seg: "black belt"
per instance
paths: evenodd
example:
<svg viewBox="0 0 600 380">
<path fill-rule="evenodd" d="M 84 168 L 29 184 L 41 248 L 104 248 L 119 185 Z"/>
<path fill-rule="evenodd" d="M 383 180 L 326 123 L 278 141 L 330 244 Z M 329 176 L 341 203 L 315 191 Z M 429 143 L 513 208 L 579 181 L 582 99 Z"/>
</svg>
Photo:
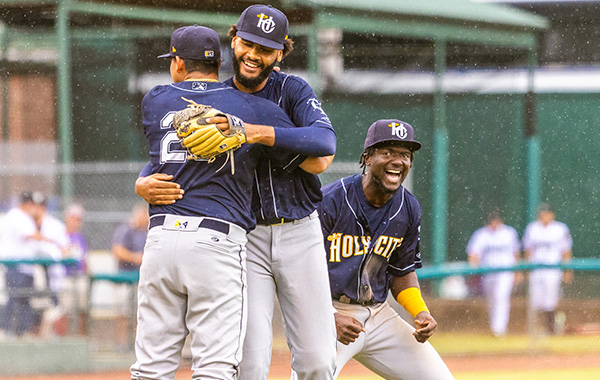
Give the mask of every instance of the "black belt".
<svg viewBox="0 0 600 380">
<path fill-rule="evenodd" d="M 200 222 L 199 227 L 204 228 L 211 229 L 225 234 L 229 234 L 230 225 L 224 222 L 212 219 L 205 219 Z M 149 222 L 149 229 L 152 229 L 154 227 L 163 225 L 165 220 L 165 215 L 159 215 L 151 218 Z"/>
<path fill-rule="evenodd" d="M 365 306 L 371 306 L 377 303 L 376 301 L 372 299 L 367 301 L 361 301 L 353 299 L 350 298 L 344 295 L 339 295 L 337 296 L 333 296 L 333 299 L 338 301 L 342 303 L 351 304 L 353 304 Z"/>
<path fill-rule="evenodd" d="M 260 225 L 266 226 L 275 225 L 282 225 L 282 224 L 291 222 L 295 221 L 295 219 L 281 218 L 270 218 L 268 219 L 261 219 L 257 220 L 257 224 Z"/>
</svg>

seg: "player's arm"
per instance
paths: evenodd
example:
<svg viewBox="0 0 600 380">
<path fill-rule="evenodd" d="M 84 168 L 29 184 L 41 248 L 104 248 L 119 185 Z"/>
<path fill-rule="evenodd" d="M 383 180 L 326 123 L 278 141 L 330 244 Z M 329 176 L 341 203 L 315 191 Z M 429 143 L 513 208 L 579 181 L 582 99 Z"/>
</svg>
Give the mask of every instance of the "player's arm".
<svg viewBox="0 0 600 380">
<path fill-rule="evenodd" d="M 151 205 L 165 205 L 172 204 L 183 197 L 184 191 L 179 184 L 172 182 L 173 177 L 174 176 L 162 173 L 158 173 L 150 174 L 150 164 L 147 164 L 142 170 L 138 178 L 135 183 L 135 193 Z"/>
<path fill-rule="evenodd" d="M 437 326 L 437 323 L 430 313 L 422 297 L 420 290 L 416 273 L 414 271 L 400 277 L 393 275 L 391 290 L 394 297 L 397 301 L 414 319 L 416 329 L 412 334 L 418 342 L 423 343 L 429 339 L 432 335 Z"/>
<path fill-rule="evenodd" d="M 480 264 L 480 256 L 472 252 L 469 252 L 468 255 L 468 263 L 473 267 L 478 267 Z"/>
<path fill-rule="evenodd" d="M 244 123 L 246 136 L 246 142 L 250 144 L 258 143 L 267 146 L 282 148 L 306 156 L 327 156 L 335 154 L 336 148 L 336 138 L 334 130 L 317 126 L 309 126 L 298 128 L 275 127 L 267 125 L 263 125 Z M 229 134 L 229 124 L 226 118 L 221 116 L 217 117 L 211 117 L 205 121 L 210 124 L 216 124 L 219 129 L 225 134 Z"/>
<path fill-rule="evenodd" d="M 569 269 L 563 271 L 563 282 L 567 283 L 571 283 L 573 279 L 573 271 Z M 573 250 L 569 249 L 562 253 L 562 263 L 566 263 L 570 261 L 571 261 L 572 257 L 572 251 Z"/>
<path fill-rule="evenodd" d="M 317 175 L 322 173 L 329 167 L 333 160 L 334 155 L 329 156 L 319 157 L 309 157 L 305 159 L 299 166 L 301 169 L 308 173 Z"/>
<path fill-rule="evenodd" d="M 257 112 L 264 114 L 258 119 L 268 125 L 246 124 L 247 142 L 252 143 L 258 143 L 288 150 L 306 156 L 322 157 L 335 154 L 336 146 L 336 136 L 329 118 L 322 108 L 319 100 L 309 84 L 300 78 L 289 76 L 281 89 L 281 97 L 277 103 L 288 117 L 284 120 L 266 109 L 257 109 Z M 221 129 L 227 126 L 220 124 Z M 222 118 L 220 123 L 226 122 Z"/>
</svg>

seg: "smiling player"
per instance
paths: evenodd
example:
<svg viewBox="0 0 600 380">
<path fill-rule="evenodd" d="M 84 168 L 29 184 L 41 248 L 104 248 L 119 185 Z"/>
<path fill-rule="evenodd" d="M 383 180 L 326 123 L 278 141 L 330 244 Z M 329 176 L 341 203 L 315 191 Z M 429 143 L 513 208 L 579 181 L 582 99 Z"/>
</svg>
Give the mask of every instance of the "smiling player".
<svg viewBox="0 0 600 380">
<path fill-rule="evenodd" d="M 415 151 L 420 150 L 421 144 L 414 140 L 413 126 L 399 120 L 378 120 L 369 127 L 360 161 L 364 173 L 344 178 L 323 188 L 323 199 L 319 209 L 327 255 L 330 285 L 333 301 L 338 339 L 335 377 L 352 357 L 380 376 L 386 379 L 421 380 L 445 380 L 454 378 L 434 348 L 427 341 L 438 325 L 429 312 L 421 295 L 415 269 L 421 267 L 419 240 L 421 207 L 417 199 L 402 186 L 412 166 Z M 403 320 L 386 301 L 390 288 L 394 297 L 413 317 L 416 329 Z"/>
</svg>

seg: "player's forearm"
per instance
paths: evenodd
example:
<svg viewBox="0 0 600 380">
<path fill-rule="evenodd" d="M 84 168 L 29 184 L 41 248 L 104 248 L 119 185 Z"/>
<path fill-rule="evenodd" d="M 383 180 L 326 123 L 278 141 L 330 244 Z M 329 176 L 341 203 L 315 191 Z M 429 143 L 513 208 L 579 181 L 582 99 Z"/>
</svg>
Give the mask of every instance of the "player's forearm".
<svg viewBox="0 0 600 380">
<path fill-rule="evenodd" d="M 470 265 L 474 267 L 478 267 L 480 262 L 479 257 L 473 255 L 469 255 L 468 257 L 468 261 Z"/>
<path fill-rule="evenodd" d="M 321 157 L 309 157 L 300 164 L 299 167 L 306 172 L 317 175 L 325 171 L 330 165 L 333 160 L 334 155 L 329 156 Z"/>
<path fill-rule="evenodd" d="M 299 128 L 274 128 L 275 132 L 275 142 L 274 146 L 288 150 L 302 155 L 319 157 L 335 155 L 336 151 L 336 137 L 334 131 L 328 128 L 312 127 L 303 127 Z"/>
<path fill-rule="evenodd" d="M 273 127 L 271 126 L 253 124 L 245 123 L 247 143 L 252 144 L 256 143 L 268 146 L 273 146 L 275 142 L 275 132 Z"/>
<path fill-rule="evenodd" d="M 392 294 L 396 299 L 399 293 L 408 288 L 413 287 L 419 288 L 418 278 L 414 271 L 400 277 L 396 276 L 392 276 L 391 290 Z"/>
<path fill-rule="evenodd" d="M 268 146 L 272 146 L 285 149 L 302 155 L 320 157 L 334 155 L 336 148 L 336 139 L 335 134 L 331 129 L 317 127 L 283 128 L 245 123 L 247 143 L 259 143 Z"/>
<path fill-rule="evenodd" d="M 418 282 L 418 279 L 415 272 L 412 272 L 404 276 L 400 277 L 393 276 L 391 290 L 394 297 L 399 304 L 410 314 L 414 317 L 423 312 L 430 313 L 422 297 Z"/>
</svg>

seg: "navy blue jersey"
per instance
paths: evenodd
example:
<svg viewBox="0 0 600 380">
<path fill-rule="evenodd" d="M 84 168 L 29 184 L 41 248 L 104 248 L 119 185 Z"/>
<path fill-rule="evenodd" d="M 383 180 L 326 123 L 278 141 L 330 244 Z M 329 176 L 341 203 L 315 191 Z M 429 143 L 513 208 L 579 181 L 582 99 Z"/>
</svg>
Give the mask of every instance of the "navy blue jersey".
<svg viewBox="0 0 600 380">
<path fill-rule="evenodd" d="M 322 197 L 319 178 L 315 175 L 308 173 L 297 167 L 307 156 L 297 156 L 296 160 L 284 168 L 278 167 L 269 162 L 259 165 L 257 172 L 255 195 L 253 199 L 253 209 L 258 218 L 266 219 L 277 218 L 299 219 L 305 217 L 315 210 Z M 265 87 L 252 95 L 270 100 L 282 108 L 296 126 L 304 128 L 293 132 L 305 132 L 301 139 L 296 139 L 298 144 L 310 147 L 314 150 L 306 154 L 321 156 L 335 154 L 335 133 L 328 117 L 323 110 L 314 92 L 307 82 L 298 77 L 274 71 L 270 75 Z M 233 78 L 224 82 L 234 87 Z M 269 124 L 275 127 L 280 125 Z M 276 143 L 278 137 L 276 132 Z M 331 146 L 333 141 L 333 151 Z"/>
<path fill-rule="evenodd" d="M 343 295 L 357 301 L 364 285 L 370 286 L 374 301 L 382 302 L 387 298 L 392 276 L 401 277 L 421 267 L 419 240 L 421 207 L 417 199 L 402 186 L 389 201 L 380 208 L 373 207 L 365 197 L 362 186 L 362 176 L 360 174 L 347 177 L 323 187 L 323 198 L 319 210 L 327 256 L 330 284 L 333 297 L 338 298 Z"/>
<path fill-rule="evenodd" d="M 236 171 L 232 176 L 228 154 L 218 156 L 214 162 L 188 160 L 186 150 L 182 148 L 172 124 L 173 115 L 177 111 L 185 108 L 189 103 L 181 98 L 184 97 L 201 104 L 210 105 L 222 111 L 236 116 L 249 123 L 276 125 L 289 128 L 294 127 L 283 111 L 271 102 L 238 91 L 222 83 L 213 83 L 198 81 L 187 81 L 179 83 L 157 86 L 146 94 L 142 103 L 142 111 L 144 130 L 149 142 L 151 162 L 151 173 L 159 173 L 172 174 L 174 182 L 178 183 L 185 192 L 185 197 L 170 205 L 150 205 L 150 215 L 166 213 L 180 215 L 214 217 L 234 223 L 249 231 L 255 226 L 255 219 L 251 209 L 251 198 L 254 179 L 254 170 L 260 158 L 270 157 L 274 165 L 285 165 L 293 156 L 259 144 L 244 144 L 234 152 Z"/>
</svg>

